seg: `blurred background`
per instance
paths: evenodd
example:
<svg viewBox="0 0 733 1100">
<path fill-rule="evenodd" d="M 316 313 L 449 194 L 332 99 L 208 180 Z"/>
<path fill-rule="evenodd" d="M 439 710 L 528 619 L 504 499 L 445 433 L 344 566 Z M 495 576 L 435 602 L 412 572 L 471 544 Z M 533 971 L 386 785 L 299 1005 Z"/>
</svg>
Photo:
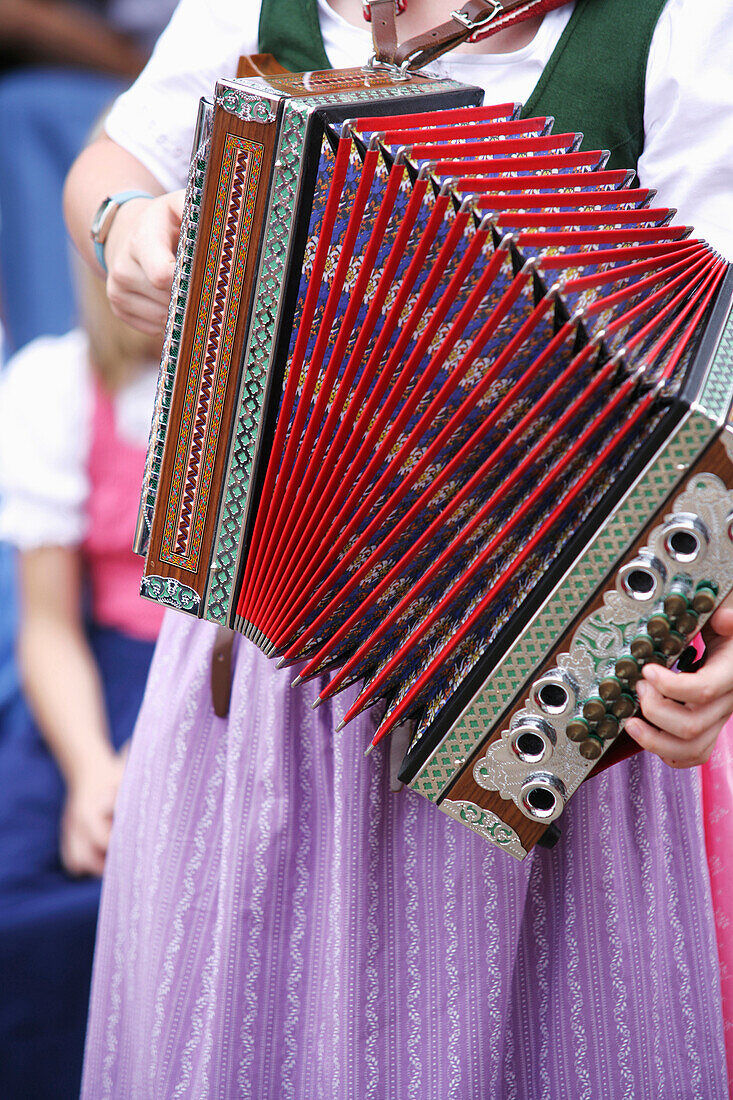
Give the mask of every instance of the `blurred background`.
<svg viewBox="0 0 733 1100">
<path fill-rule="evenodd" d="M 160 611 L 137 598 L 141 563 L 130 552 L 160 347 L 127 329 L 108 312 L 103 284 L 74 265 L 62 218 L 61 197 L 66 172 L 105 109 L 138 73 L 176 4 L 173 0 L 0 0 L 0 1095 L 6 1100 L 78 1097 L 100 879 L 118 783 L 160 619 Z"/>
</svg>

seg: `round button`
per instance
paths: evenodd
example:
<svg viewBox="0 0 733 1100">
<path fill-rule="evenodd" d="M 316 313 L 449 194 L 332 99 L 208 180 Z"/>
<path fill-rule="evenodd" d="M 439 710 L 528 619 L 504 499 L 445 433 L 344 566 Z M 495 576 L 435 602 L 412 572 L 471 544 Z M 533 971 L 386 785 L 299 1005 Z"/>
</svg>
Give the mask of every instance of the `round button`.
<svg viewBox="0 0 733 1100">
<path fill-rule="evenodd" d="M 584 718 L 576 717 L 568 723 L 566 730 L 566 735 L 568 739 L 574 742 L 581 742 L 587 738 L 591 731 L 589 723 Z"/>
<path fill-rule="evenodd" d="M 600 681 L 598 688 L 599 695 L 606 703 L 611 702 L 619 697 L 622 691 L 622 682 L 617 676 L 608 676 Z"/>
<path fill-rule="evenodd" d="M 701 584 L 697 589 L 692 600 L 692 608 L 699 614 L 708 614 L 713 610 L 716 604 L 716 594 L 713 588 L 708 585 Z"/>
<path fill-rule="evenodd" d="M 698 615 L 695 611 L 689 608 L 681 614 L 677 616 L 676 623 L 677 630 L 684 635 L 688 636 L 692 635 L 697 631 L 699 624 L 699 619 Z"/>
<path fill-rule="evenodd" d="M 603 754 L 603 744 L 600 738 L 591 734 L 586 741 L 582 742 L 579 747 L 580 754 L 587 760 L 596 760 Z"/>
<path fill-rule="evenodd" d="M 671 625 L 668 616 L 663 612 L 657 612 L 649 618 L 647 625 L 647 632 L 657 643 L 663 638 L 667 636 L 671 628 Z"/>
<path fill-rule="evenodd" d="M 638 680 L 641 674 L 641 670 L 637 661 L 630 655 L 619 657 L 615 664 L 615 671 L 617 676 L 621 679 L 632 685 Z"/>
<path fill-rule="evenodd" d="M 660 641 L 660 650 L 668 657 L 675 657 L 680 654 L 685 647 L 685 640 L 682 634 L 675 630 L 672 630 L 667 637 Z"/>
<path fill-rule="evenodd" d="M 624 692 L 613 704 L 610 711 L 620 720 L 624 720 L 634 715 L 638 705 L 631 694 Z"/>
<path fill-rule="evenodd" d="M 606 713 L 606 706 L 603 700 L 599 697 L 592 697 L 586 701 L 583 707 L 583 715 L 589 723 L 597 723 Z"/>
<path fill-rule="evenodd" d="M 607 714 L 597 723 L 597 735 L 604 740 L 609 740 L 617 736 L 620 728 L 618 719 L 612 714 Z"/>
<path fill-rule="evenodd" d="M 674 586 L 664 600 L 664 610 L 667 615 L 674 618 L 686 611 L 689 606 L 686 591 L 682 588 Z"/>
<path fill-rule="evenodd" d="M 630 645 L 631 654 L 638 662 L 642 662 L 650 658 L 654 650 L 654 643 L 651 637 L 646 633 L 635 636 Z"/>
</svg>

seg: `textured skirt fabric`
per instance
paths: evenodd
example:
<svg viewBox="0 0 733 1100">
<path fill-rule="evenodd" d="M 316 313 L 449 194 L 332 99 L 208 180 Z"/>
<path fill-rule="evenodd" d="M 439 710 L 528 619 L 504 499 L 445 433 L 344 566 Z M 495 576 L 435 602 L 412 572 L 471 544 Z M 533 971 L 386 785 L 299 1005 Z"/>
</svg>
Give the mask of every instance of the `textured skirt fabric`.
<svg viewBox="0 0 733 1100">
<path fill-rule="evenodd" d="M 279 672 L 249 642 L 239 639 L 230 719 L 215 719 L 209 703 L 210 626 L 173 615 L 164 625 L 119 802 L 103 893 L 83 1088 L 84 1100 L 202 1098 L 407 1100 L 575 1098 L 721 1100 L 727 1095 L 718 965 L 696 773 L 671 771 L 647 753 L 610 770 L 580 791 L 563 817 L 560 845 L 517 863 L 409 791 L 389 793 L 387 753 L 362 756 L 372 730 L 367 716 L 334 734 L 348 700 L 311 710 L 314 684 L 291 690 L 287 673 Z"/>
</svg>

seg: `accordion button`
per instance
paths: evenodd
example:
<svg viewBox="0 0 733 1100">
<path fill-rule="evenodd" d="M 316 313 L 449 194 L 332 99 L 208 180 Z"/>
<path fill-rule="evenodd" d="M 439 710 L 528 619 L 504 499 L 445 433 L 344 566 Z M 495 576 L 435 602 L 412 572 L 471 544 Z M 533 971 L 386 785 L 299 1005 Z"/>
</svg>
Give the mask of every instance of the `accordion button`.
<svg viewBox="0 0 733 1100">
<path fill-rule="evenodd" d="M 649 659 L 652 655 L 654 651 L 654 643 L 652 638 L 648 634 L 644 633 L 635 637 L 632 641 L 630 647 L 631 653 L 637 662 L 642 662 Z"/>
<path fill-rule="evenodd" d="M 566 735 L 568 739 L 574 742 L 582 742 L 588 737 L 591 731 L 589 723 L 584 718 L 574 718 L 568 725 L 566 729 Z"/>
<path fill-rule="evenodd" d="M 674 619 L 688 611 L 689 603 L 686 590 L 682 586 L 676 585 L 670 591 L 664 601 L 664 611 L 669 617 Z"/>
<path fill-rule="evenodd" d="M 606 703 L 611 702 L 620 697 L 623 685 L 620 679 L 615 676 L 608 676 L 599 682 L 598 691 L 600 696 Z"/>
<path fill-rule="evenodd" d="M 639 678 L 641 674 L 640 664 L 630 655 L 626 655 L 619 658 L 615 664 L 615 672 L 618 677 L 633 686 Z"/>
<path fill-rule="evenodd" d="M 692 635 L 697 631 L 699 624 L 699 618 L 697 613 L 689 607 L 685 612 L 677 616 L 676 621 L 676 627 L 679 632 L 688 637 Z"/>
<path fill-rule="evenodd" d="M 669 635 L 660 641 L 660 650 L 668 657 L 675 657 L 679 655 L 685 647 L 685 639 L 682 634 L 675 630 L 671 630 Z"/>
<path fill-rule="evenodd" d="M 698 587 L 693 597 L 692 604 L 693 610 L 699 614 L 707 614 L 713 610 L 716 604 L 716 593 L 712 586 L 701 583 Z"/>
<path fill-rule="evenodd" d="M 596 732 L 599 737 L 604 740 L 609 740 L 617 736 L 620 728 L 619 721 L 613 714 L 607 714 L 598 722 Z"/>
<path fill-rule="evenodd" d="M 660 611 L 652 615 L 647 622 L 647 633 L 654 639 L 657 644 L 670 633 L 671 625 L 668 616 L 663 612 Z"/>
<path fill-rule="evenodd" d="M 625 691 L 613 704 L 611 708 L 612 714 L 616 716 L 619 720 L 624 720 L 632 716 L 637 711 L 637 704 L 633 697 Z"/>
<path fill-rule="evenodd" d="M 596 760 L 602 755 L 603 749 L 603 743 L 599 737 L 591 734 L 587 739 L 579 745 L 580 754 L 587 760 Z"/>
<path fill-rule="evenodd" d="M 599 697 L 592 697 L 585 702 L 583 709 L 583 715 L 587 721 L 593 724 L 597 723 L 606 713 L 606 703 Z"/>
<path fill-rule="evenodd" d="M 667 667 L 668 663 L 668 660 L 664 653 L 657 649 L 654 652 L 650 659 L 650 663 L 654 663 L 662 666 Z"/>
</svg>

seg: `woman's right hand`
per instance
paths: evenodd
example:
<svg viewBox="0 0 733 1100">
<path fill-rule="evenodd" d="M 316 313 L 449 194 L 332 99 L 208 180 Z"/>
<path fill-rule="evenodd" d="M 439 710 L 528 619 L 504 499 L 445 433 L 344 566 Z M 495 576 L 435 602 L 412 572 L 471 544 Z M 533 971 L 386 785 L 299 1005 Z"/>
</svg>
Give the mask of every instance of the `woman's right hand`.
<svg viewBox="0 0 733 1100">
<path fill-rule="evenodd" d="M 165 329 L 175 265 L 175 257 L 179 236 L 185 191 L 180 190 L 154 198 L 137 198 L 125 203 L 117 212 L 105 245 L 105 259 L 107 266 L 107 292 L 112 309 L 121 319 L 142 332 L 156 336 Z"/>
</svg>

